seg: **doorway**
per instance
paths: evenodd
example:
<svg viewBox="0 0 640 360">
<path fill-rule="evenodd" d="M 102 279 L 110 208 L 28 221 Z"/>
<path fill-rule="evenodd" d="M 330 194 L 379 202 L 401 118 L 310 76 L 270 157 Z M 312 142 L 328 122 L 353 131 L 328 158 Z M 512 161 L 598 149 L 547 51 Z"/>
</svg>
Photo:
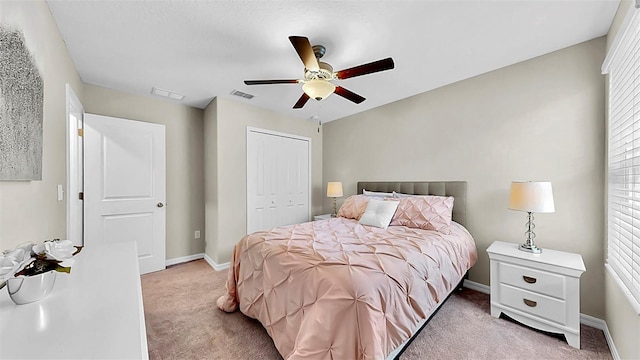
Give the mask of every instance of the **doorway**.
<svg viewBox="0 0 640 360">
<path fill-rule="evenodd" d="M 67 238 L 77 246 L 89 246 L 98 242 L 135 241 L 137 245 L 140 271 L 144 273 L 165 269 L 166 260 L 166 210 L 165 205 L 166 179 L 165 126 L 161 125 L 84 113 L 84 108 L 68 83 L 66 87 L 67 140 L 66 144 L 67 162 Z"/>
</svg>

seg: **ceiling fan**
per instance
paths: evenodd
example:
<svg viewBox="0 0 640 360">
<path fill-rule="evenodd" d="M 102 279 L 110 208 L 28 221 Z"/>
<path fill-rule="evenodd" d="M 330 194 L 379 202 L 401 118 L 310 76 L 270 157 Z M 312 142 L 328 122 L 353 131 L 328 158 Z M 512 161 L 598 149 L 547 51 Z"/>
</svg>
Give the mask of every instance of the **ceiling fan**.
<svg viewBox="0 0 640 360">
<path fill-rule="evenodd" d="M 293 107 L 295 109 L 302 108 L 311 97 L 319 101 L 334 93 L 357 104 L 363 102 L 365 98 L 340 86 L 333 84 L 330 80 L 341 80 L 387 70 L 394 69 L 394 62 L 392 58 L 388 58 L 334 72 L 332 66 L 319 60 L 325 54 L 326 50 L 324 46 L 320 45 L 311 46 L 307 37 L 297 36 L 290 36 L 289 39 L 305 66 L 304 79 L 282 80 L 244 80 L 245 85 L 290 84 L 303 83 L 302 88 L 304 92 Z"/>
</svg>

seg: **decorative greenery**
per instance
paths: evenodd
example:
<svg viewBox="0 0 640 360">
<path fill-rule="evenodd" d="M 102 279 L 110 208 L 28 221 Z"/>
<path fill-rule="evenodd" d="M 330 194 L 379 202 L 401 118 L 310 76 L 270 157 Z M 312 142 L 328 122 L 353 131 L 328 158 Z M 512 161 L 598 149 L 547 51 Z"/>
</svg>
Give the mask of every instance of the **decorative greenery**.
<svg viewBox="0 0 640 360">
<path fill-rule="evenodd" d="M 53 260 L 49 260 L 45 258 L 39 257 L 34 261 L 26 266 L 20 271 L 15 274 L 15 276 L 32 276 L 47 272 L 53 270 L 60 272 L 70 273 L 72 267 L 65 267 L 58 265 L 62 261 Z"/>
<path fill-rule="evenodd" d="M 53 270 L 58 271 L 56 272 L 70 273 L 72 267 L 61 266 L 62 261 L 53 259 L 49 259 L 45 254 L 33 254 L 32 256 L 36 259 L 27 265 L 20 271 L 15 274 L 15 276 L 32 276 L 47 272 Z M 75 245 L 76 250 L 72 256 L 78 254 L 83 248 Z"/>
</svg>

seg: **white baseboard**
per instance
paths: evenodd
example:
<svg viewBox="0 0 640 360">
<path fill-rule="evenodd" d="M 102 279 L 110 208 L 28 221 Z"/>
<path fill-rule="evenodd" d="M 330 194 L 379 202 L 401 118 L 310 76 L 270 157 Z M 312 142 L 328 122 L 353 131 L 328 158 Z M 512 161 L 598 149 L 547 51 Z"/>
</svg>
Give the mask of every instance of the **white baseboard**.
<svg viewBox="0 0 640 360">
<path fill-rule="evenodd" d="M 218 264 L 211 258 L 206 254 L 204 254 L 204 258 L 207 263 L 216 271 L 220 271 L 228 269 L 230 266 L 230 262 L 226 262 L 221 264 Z"/>
<path fill-rule="evenodd" d="M 486 285 L 465 279 L 463 284 L 463 288 L 464 287 L 481 292 L 486 294 L 490 294 L 490 287 Z"/>
<path fill-rule="evenodd" d="M 618 354 L 614 344 L 613 339 L 610 333 L 607 325 L 605 321 L 601 319 L 588 315 L 580 313 L 580 323 L 585 325 L 590 326 L 603 331 L 612 356 L 614 360 L 620 360 L 619 354 Z M 465 280 L 463 286 L 467 288 L 487 294 L 490 294 L 490 286 L 489 286 L 469 280 Z"/>
<path fill-rule="evenodd" d="M 202 259 L 204 258 L 204 253 L 198 253 L 200 254 L 196 254 L 182 257 L 167 259 L 165 263 L 167 267 L 169 266 L 178 264 L 195 260 Z"/>
<path fill-rule="evenodd" d="M 196 254 L 177 258 L 167 259 L 166 262 L 166 267 L 195 260 L 203 259 L 216 271 L 220 271 L 225 270 L 229 268 L 230 264 L 229 262 L 221 263 L 223 264 L 218 264 L 211 258 L 205 253 Z"/>
<path fill-rule="evenodd" d="M 613 359 L 615 360 L 619 360 L 621 359 L 618 352 L 616 348 L 611 334 L 605 321 L 595 318 L 593 318 L 602 322 L 603 328 L 600 330 L 603 330 L 605 337 L 606 340 L 608 345 Z M 581 323 L 582 321 L 582 316 L 589 316 L 587 315 L 581 314 Z"/>
<path fill-rule="evenodd" d="M 581 313 L 580 316 L 580 323 L 585 325 L 599 329 L 604 331 L 607 327 L 606 323 L 604 320 L 588 315 Z"/>
<path fill-rule="evenodd" d="M 614 360 L 620 360 L 620 357 L 618 353 L 607 325 L 605 321 L 601 319 L 588 315 L 580 313 L 580 322 L 585 325 L 593 327 L 599 329 L 603 331 L 608 345 L 612 356 Z"/>
</svg>

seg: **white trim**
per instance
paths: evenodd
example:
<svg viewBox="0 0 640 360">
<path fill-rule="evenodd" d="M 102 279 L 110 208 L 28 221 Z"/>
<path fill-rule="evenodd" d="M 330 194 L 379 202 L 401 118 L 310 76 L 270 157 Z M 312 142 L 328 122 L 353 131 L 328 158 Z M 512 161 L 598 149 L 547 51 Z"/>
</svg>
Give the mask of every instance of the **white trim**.
<svg viewBox="0 0 640 360">
<path fill-rule="evenodd" d="M 229 269 L 230 263 L 228 262 L 220 264 L 217 263 L 208 255 L 204 253 L 196 254 L 178 257 L 179 258 L 167 259 L 166 265 L 168 266 L 185 263 L 190 261 L 204 259 L 212 268 L 216 271 L 221 271 Z"/>
<path fill-rule="evenodd" d="M 605 267 L 627 299 L 632 308 L 636 315 L 640 316 L 640 304 L 631 293 L 631 292 L 613 268 L 607 263 L 605 263 Z"/>
<path fill-rule="evenodd" d="M 226 262 L 221 264 L 218 264 L 211 258 L 206 254 L 204 254 L 204 260 L 216 271 L 222 271 L 228 269 L 230 266 L 230 262 Z"/>
<path fill-rule="evenodd" d="M 612 356 L 614 360 L 620 360 L 620 357 L 615 346 L 613 339 L 610 333 L 607 325 L 605 321 L 601 319 L 590 316 L 585 314 L 580 314 L 581 324 L 583 324 L 603 331 Z"/>
<path fill-rule="evenodd" d="M 606 323 L 607 322 L 601 321 L 603 320 L 597 319 L 604 323 L 604 327 L 603 331 L 613 359 L 615 360 L 619 360 L 621 359 L 619 354 L 615 346 L 613 338 L 610 332 Z"/>
<path fill-rule="evenodd" d="M 216 271 L 222 271 L 228 269 L 230 266 L 230 262 L 226 262 L 221 264 L 217 264 L 211 257 L 204 253 L 195 254 L 176 258 L 168 259 L 166 261 L 166 267 L 195 260 L 203 259 Z"/>
<path fill-rule="evenodd" d="M 608 74 L 610 69 L 609 69 L 613 58 L 614 58 L 620 48 L 629 26 L 635 15 L 640 12 L 636 9 L 640 8 L 640 0 L 636 0 L 635 6 L 631 1 L 629 4 L 629 8 L 625 17 L 612 44 L 609 49 L 606 56 L 601 69 L 602 74 Z M 624 4 L 624 2 L 621 2 L 620 5 Z"/>
<path fill-rule="evenodd" d="M 601 319 L 588 315 L 581 313 L 580 316 L 580 323 L 598 329 L 605 331 L 604 330 L 607 326 L 605 321 Z"/>
<path fill-rule="evenodd" d="M 166 267 L 170 266 L 195 260 L 202 259 L 204 258 L 204 253 L 198 253 L 200 254 L 195 254 L 176 258 L 168 259 L 166 261 Z"/>
<path fill-rule="evenodd" d="M 293 134 L 266 129 L 265 129 L 248 126 L 247 127 L 247 132 L 251 131 L 260 133 L 264 134 L 273 135 L 277 136 L 284 137 L 311 142 L 311 138 L 294 134 Z"/>
<path fill-rule="evenodd" d="M 78 130 L 83 128 L 84 109 L 82 104 L 69 83 L 65 84 L 66 94 L 66 116 L 65 120 L 66 126 L 66 213 L 66 239 L 73 241 L 74 245 L 84 245 L 83 238 L 83 215 L 80 208 L 81 204 L 78 200 L 78 193 L 82 191 L 83 185 L 81 180 L 83 176 L 83 164 L 79 164 L 83 150 L 78 144 Z M 82 114 L 72 125 L 70 115 L 74 113 Z"/>
<path fill-rule="evenodd" d="M 481 292 L 486 294 L 490 294 L 490 286 L 489 286 L 479 283 L 465 279 L 463 284 L 463 288 L 464 287 Z"/>
<path fill-rule="evenodd" d="M 603 331 L 604 334 L 613 359 L 616 360 L 620 360 L 620 357 L 615 346 L 613 339 L 609 331 L 607 324 L 604 320 L 588 315 L 580 313 L 580 323 Z"/>
</svg>

